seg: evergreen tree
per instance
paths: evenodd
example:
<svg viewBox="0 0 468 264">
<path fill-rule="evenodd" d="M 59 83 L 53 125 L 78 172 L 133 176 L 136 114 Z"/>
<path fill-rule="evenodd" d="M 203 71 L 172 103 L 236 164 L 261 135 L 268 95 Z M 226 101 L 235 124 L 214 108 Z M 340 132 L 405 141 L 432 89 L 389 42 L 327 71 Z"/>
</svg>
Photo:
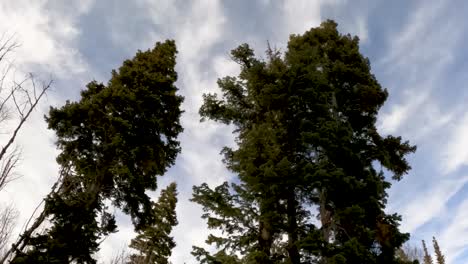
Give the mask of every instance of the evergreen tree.
<svg viewBox="0 0 468 264">
<path fill-rule="evenodd" d="M 176 245 L 173 239 L 170 235 L 173 227 L 178 224 L 176 214 L 177 192 L 175 183 L 171 183 L 166 189 L 162 190 L 158 202 L 153 204 L 154 219 L 153 223 L 139 232 L 138 236 L 131 241 L 130 247 L 137 250 L 139 254 L 134 254 L 130 256 L 130 263 L 133 264 L 142 263 L 149 264 L 153 263 L 158 264 L 168 264 L 168 259 L 171 255 L 171 251 Z"/>
<path fill-rule="evenodd" d="M 435 237 L 433 237 L 433 243 L 434 251 L 436 256 L 437 264 L 445 264 L 445 258 L 441 251 L 437 241 Z"/>
<path fill-rule="evenodd" d="M 423 258 L 424 264 L 433 264 L 433 261 L 431 255 L 429 253 L 424 240 L 422 240 L 423 249 L 424 253 L 424 257 Z"/>
<path fill-rule="evenodd" d="M 57 137 L 57 145 L 61 152 L 56 160 L 62 168 L 60 188 L 45 199 L 44 211 L 50 222 L 44 233 L 35 235 L 25 240 L 26 251 L 17 251 L 12 263 L 96 263 L 92 256 L 99 248 L 98 239 L 116 231 L 114 216 L 106 210 L 105 202 L 109 201 L 131 217 L 137 231 L 154 221 L 153 206 L 145 191 L 157 189 L 156 176 L 164 174 L 167 168 L 173 164 L 180 149 L 177 137 L 182 130 L 179 120 L 181 114 L 180 105 L 183 99 L 177 95 L 175 65 L 176 47 L 173 40 L 155 44 L 154 50 L 139 51 L 133 59 L 125 61 L 118 71 L 113 71 L 111 78 L 107 85 L 95 82 L 89 83 L 77 102 L 68 102 L 60 108 L 51 108 L 47 120 L 50 129 L 55 130 Z"/>
<path fill-rule="evenodd" d="M 245 44 L 232 51 L 232 57 L 242 68 L 238 77 L 225 77 L 217 81 L 223 96 L 212 94 L 204 95 L 204 103 L 200 110 L 202 120 L 209 119 L 235 126 L 238 149 L 223 149 L 226 166 L 238 175 L 240 184 L 225 184 L 212 189 L 206 184 L 194 187 L 193 201 L 202 204 L 209 228 L 223 230 L 223 235 L 210 235 L 206 242 L 221 249 L 213 254 L 195 246 L 193 253 L 202 263 L 223 263 L 219 256 L 229 256 L 233 263 L 240 257 L 239 263 L 397 263 L 395 252 L 409 236 L 398 231 L 399 216 L 395 214 L 388 215 L 384 211 L 388 189 L 391 185 L 382 172 L 376 170 L 374 164 L 379 163 L 393 174 L 393 179 L 399 180 L 410 168 L 404 156 L 416 149 L 398 137 L 379 135 L 375 126 L 377 114 L 388 95 L 371 73 L 369 61 L 359 53 L 359 38 L 339 34 L 334 21 L 325 21 L 320 27 L 311 29 L 304 34 L 291 36 L 285 55 L 268 48 L 266 61 L 256 58 L 252 49 Z M 316 224 L 315 215 L 319 216 L 320 224 Z"/>
</svg>

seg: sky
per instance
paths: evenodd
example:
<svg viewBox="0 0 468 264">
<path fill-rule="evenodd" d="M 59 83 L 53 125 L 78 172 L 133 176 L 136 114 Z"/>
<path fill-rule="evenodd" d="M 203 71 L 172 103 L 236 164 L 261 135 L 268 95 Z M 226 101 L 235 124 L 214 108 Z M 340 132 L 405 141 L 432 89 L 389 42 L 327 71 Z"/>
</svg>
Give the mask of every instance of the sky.
<svg viewBox="0 0 468 264">
<path fill-rule="evenodd" d="M 429 241 L 436 236 L 449 264 L 468 264 L 468 166 L 468 89 L 464 88 L 468 80 L 468 53 L 464 45 L 468 39 L 468 25 L 464 17 L 468 10 L 468 2 L 460 0 L 448 1 L 426 0 L 417 1 L 397 0 L 392 1 L 376 0 L 293 0 L 285 1 L 257 0 L 220 1 L 214 0 L 185 1 L 169 0 L 137 0 L 133 1 L 97 0 L 63 1 L 57 0 L 0 0 L 0 33 L 14 34 L 21 46 L 13 53 L 18 75 L 33 72 L 38 80 L 54 80 L 52 89 L 21 132 L 17 142 L 23 153 L 18 173 L 21 177 L 0 192 L 0 204 L 13 203 L 20 212 L 18 232 L 57 178 L 55 139 L 53 132 L 48 130 L 43 118 L 50 105 L 60 106 L 67 100 L 77 100 L 80 92 L 88 82 L 95 80 L 105 82 L 109 79 L 111 70 L 118 67 L 124 60 L 132 57 L 138 49 L 145 50 L 153 47 L 155 42 L 174 38 L 178 47 L 177 69 L 179 76 L 177 86 L 184 97 L 182 123 L 185 129 L 180 138 L 182 151 L 173 167 L 158 181 L 159 189 L 174 181 L 178 183 L 179 201 L 177 208 L 179 223 L 173 232 L 177 245 L 171 257 L 173 263 L 197 263 L 190 254 L 192 245 L 203 245 L 207 234 L 206 223 L 201 219 L 202 209 L 190 201 L 192 186 L 207 182 L 211 187 L 235 177 L 224 168 L 219 153 L 222 147 L 234 145 L 232 128 L 210 122 L 199 123 L 198 109 L 202 101 L 202 93 L 217 92 L 216 78 L 239 73 L 238 65 L 229 60 L 229 51 L 243 43 L 249 43 L 259 56 L 263 56 L 268 44 L 284 50 L 290 34 L 301 34 L 326 19 L 333 19 L 338 23 L 340 32 L 360 36 L 361 52 L 370 59 L 373 72 L 383 87 L 388 89 L 390 97 L 379 113 L 378 128 L 381 133 L 401 136 L 418 146 L 417 152 L 408 157 L 413 170 L 399 182 L 394 182 L 390 190 L 387 211 L 400 213 L 403 218 L 401 229 L 412 236 L 410 243 L 417 244 L 423 239 Z M 134 234 L 129 218 L 117 211 L 119 232 L 108 237 L 102 244 L 99 259 L 104 263 L 128 244 Z"/>
</svg>

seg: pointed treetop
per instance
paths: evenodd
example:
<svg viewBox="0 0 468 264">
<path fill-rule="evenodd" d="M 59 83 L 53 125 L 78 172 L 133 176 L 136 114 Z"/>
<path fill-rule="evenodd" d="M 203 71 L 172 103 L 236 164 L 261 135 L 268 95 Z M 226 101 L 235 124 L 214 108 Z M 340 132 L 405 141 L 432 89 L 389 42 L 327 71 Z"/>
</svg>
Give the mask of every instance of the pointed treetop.
<svg viewBox="0 0 468 264">
<path fill-rule="evenodd" d="M 438 264 L 445 264 L 445 258 L 441 251 L 437 241 L 435 237 L 433 237 L 433 245 L 436 257 L 437 263 Z"/>
<path fill-rule="evenodd" d="M 427 248 L 424 240 L 422 240 L 422 243 L 424 252 L 424 256 L 423 260 L 424 264 L 433 264 L 433 261 L 431 256 L 428 252 L 428 249 Z"/>
</svg>

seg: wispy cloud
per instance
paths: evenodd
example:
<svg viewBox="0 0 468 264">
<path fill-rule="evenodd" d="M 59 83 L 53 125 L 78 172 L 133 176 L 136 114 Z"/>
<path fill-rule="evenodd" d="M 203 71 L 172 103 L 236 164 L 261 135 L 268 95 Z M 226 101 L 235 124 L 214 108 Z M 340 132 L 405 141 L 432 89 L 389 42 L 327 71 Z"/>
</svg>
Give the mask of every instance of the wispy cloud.
<svg viewBox="0 0 468 264">
<path fill-rule="evenodd" d="M 439 180 L 437 186 L 429 186 L 425 189 L 416 189 L 415 192 L 418 197 L 411 196 L 412 201 L 398 205 L 398 208 L 390 208 L 395 209 L 403 216 L 404 220 L 402 227 L 403 232 L 413 232 L 428 222 L 441 215 L 441 214 L 446 208 L 446 203 L 468 182 L 468 176 L 459 178 Z M 434 234 L 429 237 L 425 238 L 426 240 L 431 239 Z M 431 206 L 424 206 L 424 204 L 429 205 Z M 440 231 L 432 230 L 439 233 Z"/>
<path fill-rule="evenodd" d="M 423 4 L 411 16 L 405 28 L 401 31 L 388 36 L 388 54 L 375 64 L 384 75 L 385 84 L 394 89 L 390 90 L 392 96 L 399 95 L 399 102 L 392 104 L 390 109 L 383 112 L 380 118 L 380 128 L 385 133 L 392 133 L 400 129 L 400 127 L 412 122 L 418 114 L 421 106 L 425 103 L 435 88 L 440 89 L 441 80 L 446 69 L 454 62 L 454 48 L 458 45 L 464 29 L 456 26 L 459 22 L 456 16 L 449 19 L 443 16 L 445 8 L 439 1 L 434 1 L 440 4 Z M 419 127 L 410 127 L 410 129 L 419 129 Z"/>
<path fill-rule="evenodd" d="M 463 253 L 466 253 L 466 249 L 468 245 L 468 241 L 465 239 L 468 235 L 468 223 L 466 220 L 468 217 L 468 200 L 463 200 L 454 210 L 455 213 L 450 215 L 447 219 L 447 223 L 441 231 L 437 239 L 447 259 L 447 263 L 454 263 L 453 261 L 460 255 Z M 460 263 L 466 263 L 466 261 L 460 260 Z"/>
<path fill-rule="evenodd" d="M 132 56 L 136 49 L 146 49 L 167 38 L 175 39 L 179 49 L 177 69 L 179 76 L 178 86 L 185 97 L 182 121 L 185 131 L 180 138 L 183 150 L 175 167 L 159 180 L 160 188 L 175 179 L 179 184 L 180 195 L 177 210 L 180 223 L 173 232 L 178 244 L 171 259 L 175 263 L 195 263 L 189 252 L 193 244 L 202 244 L 207 232 L 205 223 L 200 217 L 202 209 L 189 201 L 192 186 L 204 182 L 215 185 L 234 176 L 222 164 L 219 152 L 224 145 L 234 145 L 232 128 L 211 122 L 199 123 L 198 109 L 202 103 L 202 93 L 219 91 L 215 82 L 218 77 L 237 74 L 239 66 L 229 60 L 229 50 L 244 42 L 251 43 L 261 57 L 268 39 L 274 46 L 284 47 L 290 34 L 301 34 L 326 18 L 337 18 L 341 30 L 360 36 L 365 52 L 375 57 L 371 62 L 378 80 L 389 89 L 390 97 L 381 112 L 378 127 L 383 134 L 401 135 L 418 145 L 419 151 L 409 158 L 414 169 L 406 178 L 391 189 L 389 210 L 404 214 L 403 230 L 414 232 L 416 238 L 432 233 L 440 238 L 440 243 L 450 261 L 463 253 L 466 226 L 463 221 L 467 207 L 464 195 L 460 193 L 467 179 L 468 152 L 465 147 L 468 143 L 468 115 L 461 98 L 452 99 L 461 93 L 465 66 L 459 57 L 468 31 L 464 21 L 466 5 L 455 6 L 443 1 L 423 1 L 400 7 L 395 3 L 391 8 L 412 9 L 398 16 L 399 24 L 388 21 L 378 21 L 379 28 L 373 20 L 388 11 L 374 1 L 317 0 L 313 1 L 299 0 L 278 2 L 263 0 L 255 6 L 264 10 L 247 14 L 236 14 L 248 9 L 227 10 L 227 3 L 220 1 L 200 0 L 196 1 L 140 0 L 117 5 L 112 1 L 97 2 L 90 0 L 70 3 L 56 0 L 43 0 L 35 1 L 18 0 L 14 1 L 0 1 L 0 32 L 16 32 L 22 45 L 17 54 L 17 61 L 25 71 L 52 73 L 59 83 L 71 80 L 82 85 L 82 74 L 96 76 L 108 72 L 124 58 Z M 6 192 L 0 194 L 0 201 L 13 200 L 26 218 L 47 191 L 57 172 L 53 133 L 47 130 L 42 118 L 43 113 L 38 111 L 21 135 L 20 143 L 23 147 L 22 178 L 11 185 Z M 109 237 L 104 243 L 100 254 L 105 260 L 130 241 L 133 231 L 129 218 L 119 213 L 120 232 Z M 79 90 L 66 82 L 67 86 L 57 86 L 60 96 L 74 97 Z M 52 94 L 43 105 L 62 103 L 64 99 Z M 423 234 L 419 234 L 421 228 L 436 221 L 442 224 L 426 228 Z M 453 211 L 453 220 L 439 216 Z M 100 60 L 100 52 L 109 50 L 108 57 Z M 462 65 L 456 73 L 452 71 L 455 64 Z M 449 201 L 455 196 L 459 197 L 461 203 Z M 323 9 L 332 10 L 325 18 Z M 252 5 L 247 1 L 238 5 Z M 100 40 L 92 42 L 96 35 Z"/>
<path fill-rule="evenodd" d="M 15 76 L 10 76 L 14 78 L 23 79 L 27 73 L 32 72 L 36 74 L 35 82 L 39 88 L 42 80 L 68 78 L 79 79 L 78 75 L 86 71 L 88 66 L 77 49 L 75 42 L 80 35 L 80 31 L 76 24 L 80 15 L 86 13 L 92 2 L 87 0 L 68 4 L 67 8 L 51 1 L 0 1 L 0 34 L 14 35 L 16 40 L 20 45 L 9 58 L 15 66 Z M 55 161 L 57 153 L 54 146 L 54 134 L 48 130 L 43 117 L 49 106 L 61 100 L 57 96 L 57 91 L 54 86 L 47 96 L 43 99 L 20 132 L 16 142 L 21 150 L 22 155 L 18 173 L 21 177 L 8 185 L 0 194 L 0 202 L 5 203 L 13 203 L 20 213 L 17 225 L 14 233 L 18 234 L 20 229 L 30 216 L 35 208 L 49 191 L 58 174 L 58 167 Z M 9 130 L 9 127 L 2 127 L 2 131 Z M 31 85 L 27 81 L 24 85 Z"/>
<path fill-rule="evenodd" d="M 177 65 L 179 80 L 177 84 L 181 89 L 180 93 L 184 96 L 182 123 L 185 132 L 180 136 L 182 152 L 177 161 L 177 166 L 162 179 L 160 183 L 176 180 L 180 191 L 177 211 L 179 218 L 179 224 L 173 232 L 177 245 L 173 252 L 171 259 L 174 263 L 192 263 L 190 253 L 192 245 L 197 244 L 202 245 L 207 235 L 206 225 L 201 218 L 201 208 L 190 202 L 192 186 L 206 182 L 212 185 L 220 184 L 231 176 L 221 162 L 220 151 L 221 147 L 232 142 L 231 129 L 212 122 L 200 123 L 198 110 L 202 103 L 202 94 L 208 92 L 217 92 L 216 80 L 219 74 L 231 74 L 236 72 L 237 65 L 231 63 L 227 57 L 227 52 L 220 54 L 212 51 L 213 47 L 226 38 L 224 27 L 226 20 L 221 2 L 200 0 L 189 3 L 173 1 L 163 1 L 159 3 L 152 1 L 139 1 L 139 5 L 147 10 L 146 14 L 153 25 L 141 25 L 148 27 L 147 36 L 138 36 L 148 43 L 158 41 L 168 38 L 175 38 L 179 51 Z M 108 243 L 122 244 L 132 236 L 132 231 L 129 222 L 121 221 L 126 228 L 114 236 Z M 113 252 L 100 252 L 107 258 Z M 120 31 L 117 28 L 113 35 L 120 35 Z M 125 40 L 119 39 L 121 44 L 125 45 Z"/>
<path fill-rule="evenodd" d="M 282 21 L 285 25 L 281 29 L 284 33 L 285 37 L 291 34 L 301 34 L 312 27 L 320 25 L 321 20 L 320 13 L 320 9 L 321 1 L 295 0 L 291 1 L 283 1 L 283 17 Z"/>
<path fill-rule="evenodd" d="M 468 113 L 466 113 L 454 122 L 454 128 L 450 135 L 450 139 L 447 143 L 441 154 L 445 173 L 451 173 L 453 172 L 462 166 L 468 165 Z"/>
<path fill-rule="evenodd" d="M 16 62 L 21 64 L 26 68 L 31 68 L 39 64 L 41 69 L 52 72 L 56 75 L 65 74 L 69 74 L 73 72 L 81 72 L 86 70 L 86 63 L 82 59 L 74 44 L 80 33 L 75 24 L 77 19 L 82 13 L 86 12 L 91 4 L 89 0 L 71 4 L 68 6 L 74 6 L 72 12 L 64 13 L 54 8 L 53 4 L 43 1 L 28 1 L 21 0 L 17 1 L 1 1 L 0 6 L 0 32 L 5 32 L 17 34 L 17 39 L 21 46 L 16 55 Z"/>
<path fill-rule="evenodd" d="M 379 120 L 379 129 L 382 133 L 402 135 L 419 146 L 419 150 L 411 159 L 413 170 L 402 183 L 395 183 L 390 196 L 390 211 L 397 211 L 403 215 L 403 230 L 412 232 L 417 239 L 431 240 L 432 236 L 441 237 L 439 241 L 449 259 L 448 264 L 462 253 L 460 240 L 455 239 L 451 241 L 448 237 L 458 236 L 454 230 L 461 232 L 465 228 L 461 222 L 439 216 L 450 212 L 455 213 L 455 218 L 464 214 L 459 210 L 466 210 L 462 197 L 462 204 L 454 207 L 449 204 L 450 199 L 459 193 L 468 181 L 466 173 L 460 170 L 462 166 L 468 164 L 468 153 L 464 150 L 468 143 L 467 128 L 468 117 L 463 106 L 457 103 L 458 99 L 450 97 L 461 90 L 454 80 L 459 77 L 450 72 L 458 61 L 459 48 L 467 31 L 467 27 L 461 26 L 464 17 L 447 3 L 442 1 L 431 1 L 418 4 L 414 12 L 409 13 L 408 19 L 401 30 L 391 29 L 386 37 L 387 52 L 375 65 L 378 78 L 390 90 L 390 100 L 381 113 Z M 430 226 L 424 229 L 424 235 L 430 235 L 422 238 L 418 231 L 424 226 Z M 438 225 L 429 225 L 437 221 Z M 451 100 L 455 103 L 446 103 Z"/>
</svg>

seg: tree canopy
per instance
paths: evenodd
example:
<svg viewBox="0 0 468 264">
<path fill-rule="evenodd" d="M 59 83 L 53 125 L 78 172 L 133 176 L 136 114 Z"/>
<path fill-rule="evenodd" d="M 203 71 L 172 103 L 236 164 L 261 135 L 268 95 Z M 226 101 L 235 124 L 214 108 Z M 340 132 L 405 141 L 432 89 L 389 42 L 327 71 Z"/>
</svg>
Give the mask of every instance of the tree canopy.
<svg viewBox="0 0 468 264">
<path fill-rule="evenodd" d="M 387 195 L 386 190 L 392 185 L 382 170 L 376 170 L 376 163 L 391 173 L 394 180 L 399 180 L 410 168 L 405 156 L 416 148 L 399 137 L 379 135 L 375 125 L 378 111 L 389 95 L 371 72 L 369 60 L 359 52 L 359 38 L 338 33 L 336 22 L 327 21 L 301 35 L 292 35 L 284 54 L 269 47 L 266 60 L 259 59 L 246 43 L 231 51 L 232 59 L 242 67 L 240 74 L 219 79 L 218 84 L 223 94 L 205 94 L 200 113 L 202 118 L 235 125 L 237 149 L 224 148 L 225 163 L 230 170 L 238 175 L 239 184 L 226 183 L 213 189 L 205 184 L 194 187 L 193 200 L 203 206 L 209 228 L 221 230 L 223 235 L 210 234 L 206 243 L 216 246 L 220 251 L 211 254 L 199 247 L 194 247 L 193 254 L 203 263 L 240 263 L 398 263 L 394 253 L 410 236 L 398 230 L 400 218 L 397 214 L 388 214 L 384 211 Z"/>
<path fill-rule="evenodd" d="M 57 161 L 61 167 L 60 188 L 45 199 L 44 211 L 50 222 L 44 233 L 37 234 L 26 241 L 27 251 L 17 253 L 12 263 L 97 263 L 92 255 L 98 251 L 99 239 L 117 230 L 114 215 L 107 210 L 107 200 L 131 216 L 136 230 L 140 230 L 154 221 L 155 217 L 151 201 L 145 191 L 157 189 L 156 177 L 164 174 L 169 166 L 173 165 L 180 148 L 177 136 L 182 130 L 179 120 L 181 113 L 180 105 L 183 98 L 175 93 L 179 90 L 174 84 L 178 78 L 175 69 L 176 48 L 174 40 L 161 43 L 157 42 L 153 49 L 146 51 L 139 51 L 133 59 L 125 61 L 118 71 L 112 71 L 112 76 L 107 85 L 91 81 L 82 92 L 80 100 L 76 102 L 68 101 L 63 107 L 51 108 L 46 120 L 50 128 L 57 133 L 57 146 L 60 151 Z"/>
<path fill-rule="evenodd" d="M 412 256 L 401 247 L 409 238 L 409 234 L 399 231 L 400 215 L 386 211 L 387 193 L 393 181 L 399 181 L 411 168 L 406 157 L 417 149 L 399 136 L 380 134 L 376 126 L 378 113 L 389 95 L 372 73 L 369 60 L 361 53 L 357 37 L 339 33 L 336 22 L 328 20 L 300 35 L 291 35 L 284 51 L 268 47 L 265 58 L 258 57 L 248 44 L 243 44 L 231 51 L 231 58 L 241 67 L 238 76 L 224 76 L 217 80 L 221 93 L 204 94 L 199 113 L 202 121 L 209 120 L 234 127 L 236 146 L 221 149 L 225 165 L 237 178 L 214 187 L 205 183 L 193 187 L 192 201 L 200 205 L 204 212 L 202 217 L 213 232 L 207 238 L 208 250 L 200 245 L 193 246 L 192 253 L 201 264 L 295 264 L 308 263 L 331 264 L 357 263 L 401 264 L 418 263 L 416 250 Z M 157 177 L 163 175 L 174 164 L 181 149 L 178 136 L 183 130 L 180 121 L 183 96 L 178 96 L 175 41 L 167 40 L 146 51 L 138 51 L 132 59 L 125 60 L 119 70 L 114 70 L 108 83 L 89 82 L 77 101 L 67 101 L 62 107 L 51 107 L 45 119 L 49 128 L 56 132 L 60 176 L 49 195 L 44 199 L 44 209 L 31 226 L 27 228 L 3 258 L 15 263 L 68 263 L 95 264 L 101 241 L 119 228 L 112 208 L 118 208 L 130 217 L 137 235 L 130 242 L 131 254 L 122 253 L 115 260 L 122 264 L 154 263 L 167 264 L 176 242 L 170 233 L 178 223 L 176 209 L 178 190 L 175 182 L 163 189 L 157 201 L 152 201 L 148 193 L 157 189 Z M 446 263 L 435 237 L 433 242 L 437 263 Z M 423 240 L 424 262 L 433 263 Z"/>
<path fill-rule="evenodd" d="M 130 256 L 130 263 L 135 264 L 140 263 L 149 264 L 153 263 L 158 264 L 168 264 L 168 258 L 170 257 L 172 250 L 176 245 L 175 241 L 170 235 L 173 227 L 178 224 L 176 213 L 177 193 L 176 184 L 172 182 L 166 189 L 162 190 L 158 202 L 153 203 L 153 213 L 155 218 L 152 224 L 140 231 L 138 235 L 131 242 L 130 247 L 138 251 L 138 253 Z"/>
</svg>

